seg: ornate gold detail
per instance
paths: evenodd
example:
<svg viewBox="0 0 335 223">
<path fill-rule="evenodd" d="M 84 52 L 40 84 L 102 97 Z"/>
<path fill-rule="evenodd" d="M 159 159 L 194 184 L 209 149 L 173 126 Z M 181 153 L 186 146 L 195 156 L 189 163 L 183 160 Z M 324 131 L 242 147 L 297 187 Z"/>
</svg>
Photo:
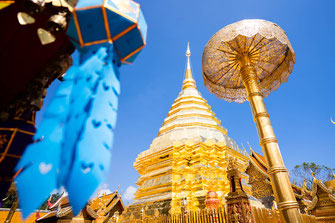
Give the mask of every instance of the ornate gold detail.
<svg viewBox="0 0 335 223">
<path fill-rule="evenodd" d="M 204 72 L 204 82 L 209 91 L 222 98 L 230 102 L 233 101 L 241 103 L 245 101 L 248 97 L 240 76 L 240 72 L 242 67 L 240 60 L 242 54 L 247 54 L 250 58 L 251 62 L 257 70 L 257 75 L 262 93 L 264 97 L 268 96 L 270 92 L 278 88 L 280 84 L 287 81 L 289 75 L 292 71 L 295 60 L 295 53 L 284 31 L 276 24 L 263 20 L 243 20 L 227 26 L 215 34 L 207 44 L 204 51 L 202 63 Z"/>
<path fill-rule="evenodd" d="M 125 216 L 128 220 L 132 216 L 136 219 L 141 219 L 141 208 L 144 206 L 148 207 L 145 211 L 146 217 L 160 214 L 160 215 L 193 213 L 198 211 L 205 206 L 205 198 L 208 191 L 212 190 L 217 193 L 219 202 L 219 207 L 222 207 L 223 203 L 222 197 L 229 192 L 229 182 L 227 179 L 227 167 L 229 158 L 236 158 L 236 168 L 243 171 L 247 168 L 248 159 L 247 154 L 238 148 L 234 141 L 227 136 L 227 130 L 222 127 L 219 120 L 215 116 L 210 107 L 197 90 L 192 74 L 190 62 L 190 52 L 189 45 L 186 53 L 187 59 L 187 65 L 182 90 L 173 104 L 160 130 L 158 135 L 153 141 L 149 149 L 141 153 L 137 158 L 134 165 L 140 175 L 137 183 L 138 189 L 135 195 L 135 200 L 133 204 L 129 206 L 129 213 Z M 248 179 L 247 174 L 240 177 L 244 184 Z M 246 191 L 251 191 L 250 186 L 245 186 Z"/>
<path fill-rule="evenodd" d="M 230 170 L 237 169 L 238 168 L 237 159 L 233 157 L 230 157 L 228 162 L 228 166 L 227 169 Z"/>
<path fill-rule="evenodd" d="M 292 72 L 295 61 L 295 54 L 289 41 L 284 31 L 276 24 L 263 20 L 243 20 L 227 26 L 216 33 L 207 44 L 204 51 L 202 61 L 204 82 L 209 91 L 213 93 L 220 98 L 230 102 L 234 101 L 240 103 L 248 99 L 250 104 L 258 132 L 260 143 L 267 161 L 275 194 L 278 202 L 291 205 L 284 205 L 285 209 L 280 210 L 286 222 L 303 222 L 297 208 L 290 203 L 297 203 L 290 184 L 289 179 L 283 168 L 284 164 L 280 152 L 277 140 L 273 131 L 269 116 L 265 115 L 267 112 L 263 97 L 267 97 L 271 91 L 277 90 L 281 83 L 286 82 L 290 73 Z M 277 165 L 273 169 L 273 165 Z"/>
<path fill-rule="evenodd" d="M 268 174 L 270 175 L 281 172 L 287 172 L 287 170 L 285 166 L 273 166 L 268 169 Z"/>
</svg>

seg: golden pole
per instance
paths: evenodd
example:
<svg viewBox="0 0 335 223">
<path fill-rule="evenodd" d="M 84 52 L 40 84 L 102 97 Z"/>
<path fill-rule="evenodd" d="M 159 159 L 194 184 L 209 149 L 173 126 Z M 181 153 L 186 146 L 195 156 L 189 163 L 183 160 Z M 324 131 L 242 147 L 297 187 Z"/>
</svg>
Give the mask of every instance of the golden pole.
<svg viewBox="0 0 335 223">
<path fill-rule="evenodd" d="M 248 54 L 242 54 L 240 58 L 241 66 L 241 75 L 243 83 L 247 91 L 248 96 L 253 116 L 257 129 L 262 150 L 268 165 L 268 172 L 271 178 L 272 186 L 279 210 L 283 218 L 286 222 L 295 223 L 303 222 L 302 221 L 298 208 L 298 204 L 293 193 L 289 179 L 287 174 L 287 170 L 284 164 L 276 138 L 271 124 L 270 117 L 267 111 L 263 98 L 263 96 L 258 85 L 258 81 L 255 69 L 250 61 Z"/>
</svg>

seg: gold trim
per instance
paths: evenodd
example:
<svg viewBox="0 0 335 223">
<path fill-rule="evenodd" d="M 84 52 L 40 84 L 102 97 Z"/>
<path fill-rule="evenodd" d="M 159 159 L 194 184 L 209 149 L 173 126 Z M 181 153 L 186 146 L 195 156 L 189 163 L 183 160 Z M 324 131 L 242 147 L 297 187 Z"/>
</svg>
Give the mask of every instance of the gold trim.
<svg viewBox="0 0 335 223">
<path fill-rule="evenodd" d="M 106 0 L 103 0 L 103 7 L 101 7 L 102 12 L 103 16 L 104 24 L 106 32 L 107 38 L 110 41 L 108 42 L 112 42 L 112 40 L 110 32 L 109 25 L 107 17 L 106 9 L 105 4 L 106 6 Z"/>
<path fill-rule="evenodd" d="M 132 22 L 137 23 L 136 19 L 135 21 L 134 18 L 131 17 L 118 11 L 115 11 L 118 9 L 115 9 L 111 6 L 107 4 L 106 6 L 105 4 L 105 8 L 106 8 L 114 12 L 115 13 L 120 15 L 124 17 Z"/>
<path fill-rule="evenodd" d="M 250 158 L 250 161 L 256 169 L 258 169 L 259 172 L 264 176 L 268 178 L 270 178 L 270 177 L 267 171 L 265 172 L 263 171 L 265 170 L 263 170 L 256 164 L 254 160 Z"/>
<path fill-rule="evenodd" d="M 216 122 L 217 124 L 221 125 L 221 122 L 217 119 L 214 117 L 210 115 L 196 114 L 186 114 L 184 115 L 176 115 L 176 116 L 165 121 L 164 122 L 162 125 L 163 126 L 166 124 L 176 120 L 176 119 L 180 118 L 197 117 L 206 118 Z"/>
<path fill-rule="evenodd" d="M 213 115 L 214 116 L 216 115 L 210 110 L 204 108 L 196 107 L 187 107 L 183 108 L 176 109 L 173 111 L 169 111 L 168 116 L 170 116 L 180 111 L 185 110 L 201 110 L 206 111 Z"/>
<path fill-rule="evenodd" d="M 123 31 L 122 31 L 118 34 L 113 37 L 112 40 L 115 41 L 125 35 L 136 27 L 136 24 L 134 24 L 132 25 Z"/>
<path fill-rule="evenodd" d="M 35 133 L 23 130 L 19 129 L 16 131 L 26 134 L 31 135 L 35 135 Z"/>
<path fill-rule="evenodd" d="M 183 96 L 185 97 L 180 97 L 176 99 L 175 98 L 174 104 L 180 101 L 180 100 L 187 99 L 194 99 L 194 98 L 202 100 L 204 103 L 208 103 L 207 102 L 204 98 L 195 96 Z"/>
<path fill-rule="evenodd" d="M 122 63 L 127 64 L 132 64 L 132 63 L 127 61 L 123 61 Z"/>
<path fill-rule="evenodd" d="M 121 63 L 122 62 L 128 59 L 135 54 L 144 48 L 145 44 L 141 46 L 129 54 L 125 57 L 121 59 Z"/>
<path fill-rule="evenodd" d="M 86 43 L 84 43 L 82 47 L 89 46 L 96 44 L 98 44 L 108 42 L 108 39 L 104 39 L 106 40 L 99 40 Z"/>
<path fill-rule="evenodd" d="M 12 182 L 12 178 L 8 177 L 0 177 L 0 182 Z"/>
<path fill-rule="evenodd" d="M 18 158 L 18 159 L 22 157 L 22 156 L 17 155 L 13 154 L 10 154 L 8 153 L 4 155 L 7 157 Z M 0 156 L 4 154 L 5 153 L 0 153 Z"/>
<path fill-rule="evenodd" d="M 262 158 L 266 159 L 265 158 L 251 149 L 251 153 L 250 156 L 253 154 L 256 160 L 262 164 L 267 170 L 268 166 L 262 159 Z"/>
<path fill-rule="evenodd" d="M 0 127 L 0 131 L 15 131 L 16 128 L 6 128 Z"/>
<path fill-rule="evenodd" d="M 17 129 L 15 129 L 11 136 L 11 137 L 8 143 L 6 148 L 2 154 L 2 156 L 0 158 L 0 164 L 6 156 L 7 153 L 9 149 L 14 138 L 17 131 Z"/>
<path fill-rule="evenodd" d="M 146 39 L 145 41 L 142 35 L 141 30 L 141 29 L 138 25 L 137 23 L 137 28 L 139 31 L 142 41 L 144 44 L 145 46 L 146 44 Z M 147 30 L 146 33 L 147 35 Z"/>
<path fill-rule="evenodd" d="M 271 143 L 278 143 L 278 139 L 277 141 L 276 137 L 269 137 L 267 138 L 262 138 L 260 144 L 261 142 L 262 147 L 264 144 Z"/>
<path fill-rule="evenodd" d="M 211 108 L 207 103 L 203 102 L 196 101 L 192 100 L 194 101 L 186 101 L 175 103 L 174 103 L 170 109 L 170 111 L 171 111 L 177 107 L 181 106 L 179 105 L 188 104 L 193 104 L 202 105 L 209 109 L 210 111 L 211 109 Z"/>
<path fill-rule="evenodd" d="M 79 40 L 79 43 L 82 48 L 84 45 L 84 44 L 81 32 L 80 27 L 78 20 L 78 18 L 75 10 L 73 10 L 73 14 L 75 25 L 76 27 Z"/>
<path fill-rule="evenodd" d="M 254 96 L 264 96 L 259 92 L 254 92 L 249 94 L 249 98 L 253 97 Z"/>
<path fill-rule="evenodd" d="M 35 126 L 36 122 L 35 121 L 36 117 L 36 113 L 35 110 L 32 114 L 32 121 L 34 124 Z"/>
<path fill-rule="evenodd" d="M 138 25 L 137 23 L 137 27 L 140 32 L 140 33 L 142 40 L 146 46 L 146 39 L 145 41 L 142 35 L 141 30 L 141 29 Z M 138 4 L 138 10 L 137 21 L 139 21 L 139 17 L 141 10 L 140 4 L 137 3 L 135 4 Z M 147 35 L 147 30 L 146 32 L 146 37 Z"/>
<path fill-rule="evenodd" d="M 276 173 L 283 172 L 287 172 L 287 170 L 285 166 L 274 166 L 270 167 L 267 171 L 269 175 L 272 175 Z"/>
<path fill-rule="evenodd" d="M 295 201 L 288 201 L 284 202 L 278 202 L 277 205 L 278 209 L 281 210 L 294 208 L 298 208 L 299 206 L 297 202 Z"/>
<path fill-rule="evenodd" d="M 265 117 L 270 118 L 269 114 L 266 112 L 259 112 L 261 113 L 256 113 L 254 117 L 254 121 L 257 121 L 255 120 L 261 117 Z"/>
<path fill-rule="evenodd" d="M 101 7 L 101 5 L 96 5 L 94 6 L 88 6 L 80 8 L 75 8 L 77 7 L 73 8 L 76 9 L 73 11 L 80 11 L 89 9 L 93 9 Z"/>
<path fill-rule="evenodd" d="M 159 131 L 159 132 L 157 136 L 158 136 L 168 131 L 174 129 L 172 128 L 185 127 L 190 127 L 188 126 L 195 127 L 199 127 L 197 126 L 205 127 L 214 128 L 218 130 L 224 134 L 227 135 L 227 133 L 224 129 L 219 127 L 220 126 L 215 125 L 202 123 L 198 122 L 191 122 L 193 123 L 188 123 L 176 124 L 169 127 L 163 130 Z"/>
<path fill-rule="evenodd" d="M 16 131 L 30 135 L 35 135 L 35 133 L 33 132 L 31 132 L 23 130 L 16 128 L 0 128 L 0 131 Z"/>
</svg>

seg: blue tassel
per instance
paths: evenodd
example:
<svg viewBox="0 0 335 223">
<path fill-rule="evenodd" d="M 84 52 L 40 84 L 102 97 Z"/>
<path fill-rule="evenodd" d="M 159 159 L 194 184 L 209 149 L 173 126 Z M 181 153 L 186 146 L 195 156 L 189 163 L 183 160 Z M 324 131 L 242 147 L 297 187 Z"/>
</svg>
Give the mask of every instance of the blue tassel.
<svg viewBox="0 0 335 223">
<path fill-rule="evenodd" d="M 85 205 L 98 186 L 104 181 L 104 171 L 108 169 L 110 164 L 113 133 L 115 127 L 118 101 L 118 97 L 120 93 L 119 70 L 119 63 L 113 45 L 102 46 L 95 52 L 88 52 L 76 58 L 73 65 L 68 71 L 55 96 L 43 115 L 43 120 L 35 136 L 38 142 L 29 146 L 17 166 L 17 170 L 22 168 L 22 172 L 16 178 L 21 207 L 25 218 L 45 201 L 53 190 L 64 186 L 68 192 L 74 215 L 78 214 Z"/>
</svg>

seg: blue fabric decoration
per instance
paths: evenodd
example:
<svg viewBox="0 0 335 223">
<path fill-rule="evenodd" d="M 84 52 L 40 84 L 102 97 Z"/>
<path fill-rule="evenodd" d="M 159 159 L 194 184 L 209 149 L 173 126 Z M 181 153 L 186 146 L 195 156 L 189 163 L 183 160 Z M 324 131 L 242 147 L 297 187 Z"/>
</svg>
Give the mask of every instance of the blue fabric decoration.
<svg viewBox="0 0 335 223">
<path fill-rule="evenodd" d="M 17 187 L 24 219 L 45 201 L 54 189 L 64 186 L 68 192 L 74 215 L 77 215 L 97 188 L 104 180 L 103 172 L 109 168 L 113 136 L 113 129 L 115 128 L 118 97 L 120 93 L 119 70 L 120 61 L 116 55 L 114 44 L 106 44 L 94 52 L 87 51 L 86 54 L 76 58 L 73 65 L 68 71 L 55 96 L 43 115 L 43 120 L 35 136 L 35 140 L 41 140 L 29 146 L 15 169 L 23 168 L 22 172 L 16 177 Z"/>
<path fill-rule="evenodd" d="M 17 166 L 17 170 L 22 168 L 22 172 L 16 178 L 20 204 L 24 218 L 41 205 L 48 197 L 53 190 L 64 186 L 67 191 L 74 214 L 78 214 L 96 189 L 104 180 L 104 170 L 109 169 L 113 136 L 113 129 L 115 128 L 118 99 L 120 93 L 119 70 L 119 65 L 132 63 L 146 43 L 147 26 L 139 4 L 128 0 L 79 0 L 73 11 L 67 30 L 67 34 L 81 55 L 74 59 L 74 64 L 68 71 L 53 100 L 45 111 L 42 122 L 35 136 L 36 143 L 29 146 Z"/>
</svg>

